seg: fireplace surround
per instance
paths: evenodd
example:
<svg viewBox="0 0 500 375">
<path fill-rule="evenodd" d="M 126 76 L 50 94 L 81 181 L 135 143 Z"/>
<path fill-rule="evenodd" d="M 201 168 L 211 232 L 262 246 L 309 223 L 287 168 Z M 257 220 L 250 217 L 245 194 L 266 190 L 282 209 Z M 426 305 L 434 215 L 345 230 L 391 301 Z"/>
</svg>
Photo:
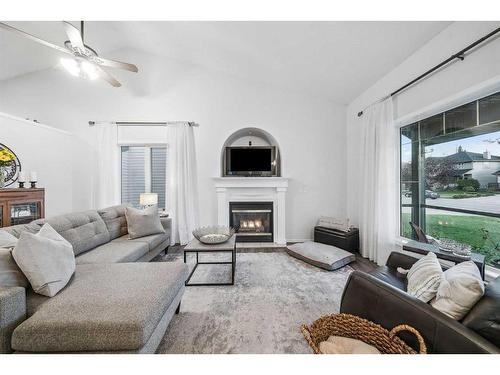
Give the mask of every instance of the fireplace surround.
<svg viewBox="0 0 500 375">
<path fill-rule="evenodd" d="M 230 225 L 230 203 L 240 202 L 249 203 L 263 202 L 272 203 L 272 234 L 273 232 L 272 242 L 279 245 L 286 245 L 286 230 L 285 226 L 286 222 L 286 194 L 288 186 L 288 179 L 281 177 L 219 177 L 214 179 L 214 181 L 217 197 L 217 221 L 219 225 Z M 255 239 L 250 242 L 262 242 L 261 236 L 254 236 Z"/>
<path fill-rule="evenodd" d="M 255 242 L 273 243 L 281 247 L 286 245 L 286 194 L 288 187 L 288 179 L 281 177 L 281 154 L 277 140 L 266 131 L 254 127 L 240 129 L 231 134 L 224 143 L 221 152 L 221 177 L 215 177 L 214 182 L 217 198 L 217 221 L 218 225 L 232 226 L 239 231 L 238 242 L 247 241 L 246 246 Z M 227 176 L 226 172 L 227 150 L 232 148 L 242 148 L 246 150 L 257 148 L 272 148 L 275 152 L 273 164 L 273 176 L 248 176 L 244 177 L 236 175 Z M 236 216 L 230 210 L 240 204 L 244 205 L 237 209 Z M 262 209 L 267 212 L 255 212 Z M 245 210 L 254 212 L 240 212 Z M 263 203 L 266 207 L 260 207 Z"/>
<path fill-rule="evenodd" d="M 229 225 L 235 229 L 237 242 L 273 242 L 273 202 L 229 202 Z"/>
</svg>

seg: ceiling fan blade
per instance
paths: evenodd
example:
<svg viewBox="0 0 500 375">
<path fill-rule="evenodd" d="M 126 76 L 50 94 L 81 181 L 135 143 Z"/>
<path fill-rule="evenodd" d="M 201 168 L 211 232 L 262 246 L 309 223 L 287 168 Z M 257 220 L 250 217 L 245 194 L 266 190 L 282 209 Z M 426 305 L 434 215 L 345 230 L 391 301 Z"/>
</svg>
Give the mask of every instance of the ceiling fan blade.
<svg viewBox="0 0 500 375">
<path fill-rule="evenodd" d="M 123 69 L 129 71 L 137 73 L 138 69 L 136 65 L 108 59 L 104 59 L 104 58 L 99 57 L 95 59 L 95 60 L 97 64 L 108 67 L 115 68 Z"/>
<path fill-rule="evenodd" d="M 100 78 L 104 80 L 110 84 L 115 87 L 120 87 L 121 85 L 121 83 L 99 66 L 96 64 L 94 64 L 95 66 L 96 71 L 98 74 Z"/>
<path fill-rule="evenodd" d="M 80 31 L 70 23 L 65 21 L 63 21 L 64 27 L 65 27 L 65 31 L 71 43 L 72 47 L 80 49 L 82 52 L 86 50 L 82 38 Z"/>
<path fill-rule="evenodd" d="M 4 29 L 31 40 L 43 45 L 57 50 L 64 53 L 68 54 L 73 55 L 73 53 L 67 49 L 63 47 L 56 45 L 52 43 L 39 38 L 35 36 L 20 30 L 9 25 L 4 23 L 0 22 L 0 28 Z"/>
</svg>

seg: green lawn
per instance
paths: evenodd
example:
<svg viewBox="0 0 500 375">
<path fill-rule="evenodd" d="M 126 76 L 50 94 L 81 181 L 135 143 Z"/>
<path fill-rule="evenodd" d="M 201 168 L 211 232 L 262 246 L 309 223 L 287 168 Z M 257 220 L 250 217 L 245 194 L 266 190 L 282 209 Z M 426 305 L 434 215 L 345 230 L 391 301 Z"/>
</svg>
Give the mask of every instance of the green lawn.
<svg viewBox="0 0 500 375">
<path fill-rule="evenodd" d="M 460 190 L 448 190 L 444 191 L 438 191 L 439 194 L 441 198 L 452 198 L 453 194 L 454 195 L 464 194 L 464 191 Z"/>
<path fill-rule="evenodd" d="M 487 264 L 498 266 L 498 264 L 493 264 L 494 261 L 500 262 L 500 251 L 494 249 L 495 244 L 500 244 L 500 218 L 464 215 L 427 215 L 426 220 L 426 234 L 430 235 L 436 238 L 448 238 L 453 239 L 459 242 L 470 244 L 475 252 L 480 253 L 485 255 Z M 403 214 L 404 225 L 403 234 L 406 237 L 411 237 L 411 229 L 407 223 L 410 219 L 410 214 Z M 482 229 L 489 231 L 489 240 L 484 238 L 484 233 Z"/>
<path fill-rule="evenodd" d="M 454 195 L 470 195 L 462 190 L 448 190 L 444 191 L 437 191 L 439 194 L 441 198 L 453 198 Z M 498 192 L 492 191 L 494 192 L 486 191 L 483 192 L 481 191 L 476 193 L 470 193 L 473 194 L 479 194 L 483 193 L 494 194 L 500 194 L 500 192 Z M 471 195 L 472 196 L 470 197 L 475 197 L 475 195 Z"/>
</svg>

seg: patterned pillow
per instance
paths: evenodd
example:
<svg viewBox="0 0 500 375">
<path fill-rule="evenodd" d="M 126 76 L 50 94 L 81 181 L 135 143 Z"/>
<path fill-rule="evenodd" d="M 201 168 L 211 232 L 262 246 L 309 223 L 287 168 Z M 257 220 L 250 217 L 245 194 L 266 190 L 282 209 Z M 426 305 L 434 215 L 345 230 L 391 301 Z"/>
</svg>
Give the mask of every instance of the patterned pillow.
<svg viewBox="0 0 500 375">
<path fill-rule="evenodd" d="M 429 252 L 427 255 L 420 259 L 412 266 L 408 272 L 407 277 L 408 280 L 407 293 L 424 302 L 428 302 L 435 297 L 443 275 L 442 269 L 436 256 L 433 252 Z"/>
</svg>

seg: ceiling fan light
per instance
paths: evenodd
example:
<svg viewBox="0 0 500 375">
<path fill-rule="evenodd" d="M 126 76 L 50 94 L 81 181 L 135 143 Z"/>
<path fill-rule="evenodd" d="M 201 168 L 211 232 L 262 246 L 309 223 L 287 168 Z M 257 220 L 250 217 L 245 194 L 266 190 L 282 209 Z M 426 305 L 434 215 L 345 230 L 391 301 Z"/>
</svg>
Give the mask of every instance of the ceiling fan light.
<svg viewBox="0 0 500 375">
<path fill-rule="evenodd" d="M 72 75 L 76 77 L 80 77 L 80 67 L 78 63 L 74 59 L 66 58 L 61 58 L 60 61 L 62 66 Z"/>
<path fill-rule="evenodd" d="M 93 80 L 97 79 L 99 75 L 98 74 L 97 70 L 93 64 L 87 61 L 83 61 L 81 64 L 81 68 L 84 73 L 89 80 Z"/>
</svg>

